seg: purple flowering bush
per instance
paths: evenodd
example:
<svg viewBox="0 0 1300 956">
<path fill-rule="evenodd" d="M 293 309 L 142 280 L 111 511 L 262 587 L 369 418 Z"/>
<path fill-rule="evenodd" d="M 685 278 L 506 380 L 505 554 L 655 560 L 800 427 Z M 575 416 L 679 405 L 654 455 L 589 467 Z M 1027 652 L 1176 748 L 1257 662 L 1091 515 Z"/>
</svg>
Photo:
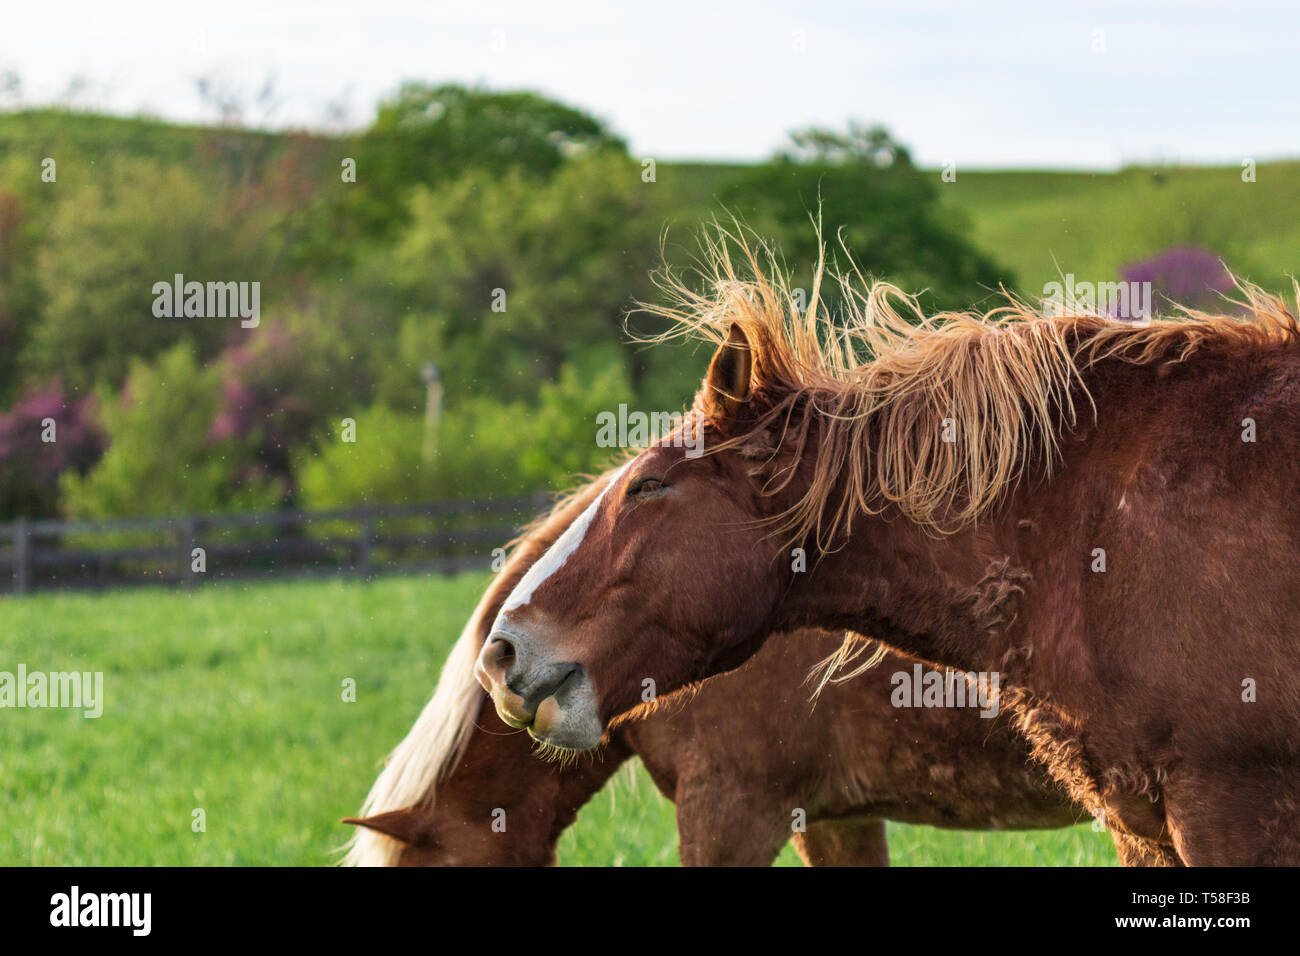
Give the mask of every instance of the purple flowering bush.
<svg viewBox="0 0 1300 956">
<path fill-rule="evenodd" d="M 224 352 L 216 364 L 220 378 L 217 411 L 207 438 L 213 444 L 236 442 L 250 450 L 252 456 L 232 478 L 236 483 L 274 481 L 284 489 L 286 504 L 295 502 L 296 490 L 290 453 L 311 446 L 316 435 L 331 428 L 340 414 L 350 407 L 346 397 L 355 390 L 347 342 L 337 331 L 295 316 L 284 322 L 262 328 L 258 334 Z"/>
<path fill-rule="evenodd" d="M 1151 301 L 1156 312 L 1162 311 L 1171 302 L 1181 305 L 1213 311 L 1222 311 L 1224 307 L 1222 295 L 1230 293 L 1234 286 L 1233 279 L 1217 254 L 1197 247 L 1186 246 L 1169 249 L 1151 258 L 1127 265 L 1120 271 L 1125 282 L 1151 282 Z"/>
<path fill-rule="evenodd" d="M 69 395 L 56 379 L 43 386 L 28 387 L 8 411 L 0 413 L 0 519 L 53 517 L 58 514 L 59 477 L 68 470 L 84 475 L 100 458 L 105 448 L 105 439 L 96 418 L 95 399 L 89 396 L 79 398 Z M 53 420 L 52 432 L 46 420 Z"/>
</svg>

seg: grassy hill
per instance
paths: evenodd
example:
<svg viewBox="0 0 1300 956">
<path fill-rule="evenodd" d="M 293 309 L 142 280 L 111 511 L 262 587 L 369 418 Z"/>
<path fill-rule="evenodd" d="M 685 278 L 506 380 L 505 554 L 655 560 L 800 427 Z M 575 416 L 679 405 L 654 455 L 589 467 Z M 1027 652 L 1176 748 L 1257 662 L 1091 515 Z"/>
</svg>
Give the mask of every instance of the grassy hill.
<svg viewBox="0 0 1300 956">
<path fill-rule="evenodd" d="M 1065 271 L 1096 282 L 1115 279 L 1122 264 L 1151 256 L 1174 245 L 1200 245 L 1222 256 L 1237 273 L 1270 288 L 1286 289 L 1300 259 L 1300 161 L 1260 164 L 1253 183 L 1243 183 L 1241 167 L 1129 167 L 1118 172 L 959 171 L 955 182 L 940 185 L 941 200 L 961 220 L 979 246 L 1015 271 L 1021 291 L 1036 295 L 1044 284 Z M 95 158 L 116 154 L 152 157 L 163 162 L 197 161 L 222 165 L 242 174 L 278 155 L 292 143 L 327 147 L 312 154 L 329 154 L 319 169 L 302 172 L 336 174 L 329 136 L 176 125 L 149 118 L 106 116 L 46 109 L 0 113 L 0 161 L 9 156 L 44 156 L 64 150 Z M 723 212 L 716 199 L 723 183 L 745 168 L 741 164 L 658 163 L 656 183 L 670 194 L 669 208 L 682 210 L 672 237 L 676 241 L 689 239 L 679 228 L 703 208 Z M 827 222 L 834 221 L 834 210 L 827 209 Z"/>
<path fill-rule="evenodd" d="M 997 171 L 959 172 L 955 182 L 940 184 L 941 201 L 960 221 L 979 247 L 1013 270 L 1019 291 L 1031 296 L 1040 295 L 1044 284 L 1067 272 L 1084 281 L 1113 281 L 1125 264 L 1150 257 L 1176 245 L 1198 245 L 1220 255 L 1237 275 L 1278 291 L 1290 293 L 1290 274 L 1300 272 L 1300 161 L 1258 165 L 1254 184 L 1241 181 L 1241 167 L 1130 167 L 1117 172 Z M 743 167 L 734 165 L 660 163 L 657 180 L 671 190 L 684 208 L 716 208 L 719 186 Z M 827 222 L 834 222 L 834 209 L 826 209 Z"/>
<path fill-rule="evenodd" d="M 955 182 L 943 184 L 939 192 L 945 204 L 968 215 L 976 243 L 1015 270 L 1021 289 L 1032 294 L 1061 273 L 1073 273 L 1080 279 L 1107 281 L 1117 278 L 1121 266 L 1177 245 L 1199 245 L 1220 255 L 1238 275 L 1277 291 L 1290 289 L 1289 275 L 1300 268 L 1300 162 L 1259 165 L 1254 183 L 1243 183 L 1240 168 L 1129 168 L 1116 173 L 1038 172 L 959 172 Z"/>
<path fill-rule="evenodd" d="M 251 151 L 276 151 L 292 140 L 303 139 L 327 143 L 331 137 L 307 133 L 270 132 L 241 128 L 175 124 L 151 117 L 129 117 L 48 109 L 34 109 L 20 111 L 0 112 L 0 157 L 8 152 L 42 152 L 56 148 L 68 148 L 99 156 L 115 153 L 168 161 L 183 161 L 214 139 L 240 143 Z"/>
</svg>

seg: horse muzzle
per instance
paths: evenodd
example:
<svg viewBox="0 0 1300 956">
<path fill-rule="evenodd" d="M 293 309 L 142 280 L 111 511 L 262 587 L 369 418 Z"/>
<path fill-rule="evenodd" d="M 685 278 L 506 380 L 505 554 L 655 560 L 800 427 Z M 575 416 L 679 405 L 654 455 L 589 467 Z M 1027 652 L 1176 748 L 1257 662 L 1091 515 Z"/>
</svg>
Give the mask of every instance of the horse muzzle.
<svg viewBox="0 0 1300 956">
<path fill-rule="evenodd" d="M 535 739 L 552 746 L 574 750 L 591 750 L 599 744 L 603 736 L 603 724 L 597 712 L 596 694 L 582 666 L 575 663 L 554 661 L 537 640 L 524 630 L 502 625 L 499 621 L 481 651 L 475 666 L 475 677 L 490 695 L 499 717 L 509 726 L 527 730 Z"/>
</svg>

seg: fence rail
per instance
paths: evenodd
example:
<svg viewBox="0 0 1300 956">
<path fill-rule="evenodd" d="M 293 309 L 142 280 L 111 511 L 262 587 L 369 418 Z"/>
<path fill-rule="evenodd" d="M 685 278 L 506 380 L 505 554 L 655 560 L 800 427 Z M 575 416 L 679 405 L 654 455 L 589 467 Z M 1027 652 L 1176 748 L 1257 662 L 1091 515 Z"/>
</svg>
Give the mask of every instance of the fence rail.
<svg viewBox="0 0 1300 956">
<path fill-rule="evenodd" d="M 436 501 L 420 504 L 352 508 L 323 511 L 282 510 L 269 512 L 113 519 L 99 521 L 23 520 L 0 524 L 0 591 L 21 594 L 31 591 L 66 588 L 103 588 L 135 583 L 168 583 L 196 587 L 201 581 L 279 575 L 349 574 L 364 577 L 398 571 L 449 573 L 490 566 L 494 549 L 503 547 L 523 523 L 550 505 L 550 495 L 538 493 L 509 499 Z"/>
</svg>

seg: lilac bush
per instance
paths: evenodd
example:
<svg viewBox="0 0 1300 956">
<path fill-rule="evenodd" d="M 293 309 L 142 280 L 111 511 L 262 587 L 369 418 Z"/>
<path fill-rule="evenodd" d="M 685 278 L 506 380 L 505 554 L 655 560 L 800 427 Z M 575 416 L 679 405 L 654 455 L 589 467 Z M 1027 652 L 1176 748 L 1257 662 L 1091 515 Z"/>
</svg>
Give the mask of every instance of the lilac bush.
<svg viewBox="0 0 1300 956">
<path fill-rule="evenodd" d="M 297 491 L 290 459 L 293 452 L 311 444 L 313 436 L 329 425 L 347 405 L 346 398 L 350 390 L 347 342 L 324 328 L 300 321 L 289 325 L 272 325 L 223 353 L 218 360 L 220 375 L 219 407 L 207 438 L 214 444 L 234 439 L 249 449 L 252 455 L 231 477 L 233 482 L 276 481 L 285 489 L 285 503 L 293 503 Z"/>
<path fill-rule="evenodd" d="M 105 438 L 96 420 L 94 398 L 70 396 L 56 380 L 42 386 L 30 387 L 22 393 L 11 409 L 0 414 L 0 519 L 50 517 L 58 514 L 59 476 L 70 468 L 83 475 L 99 460 L 105 448 Z M 46 419 L 53 420 L 53 434 L 48 433 Z"/>
<path fill-rule="evenodd" d="M 1120 271 L 1125 282 L 1151 282 L 1151 298 L 1157 312 L 1170 302 L 1195 308 L 1221 311 L 1224 305 L 1222 295 L 1230 292 L 1234 287 L 1232 278 L 1217 254 L 1197 247 L 1186 246 L 1169 249 L 1151 258 L 1127 265 Z"/>
</svg>

